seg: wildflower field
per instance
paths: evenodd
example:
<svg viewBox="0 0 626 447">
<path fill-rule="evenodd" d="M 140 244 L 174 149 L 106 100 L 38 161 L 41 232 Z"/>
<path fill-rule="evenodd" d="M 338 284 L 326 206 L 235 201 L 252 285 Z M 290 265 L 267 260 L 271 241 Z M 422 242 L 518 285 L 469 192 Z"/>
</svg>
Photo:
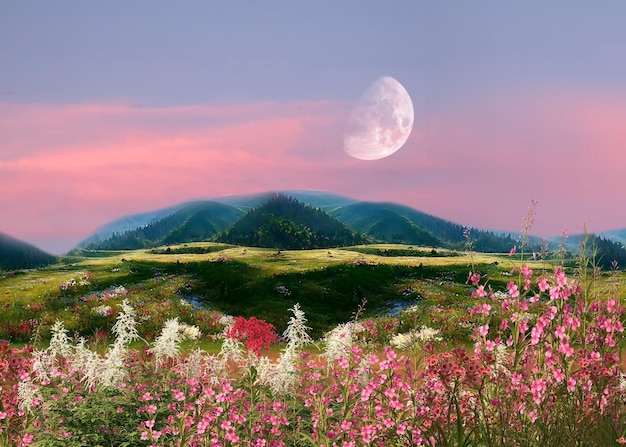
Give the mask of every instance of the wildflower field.
<svg viewBox="0 0 626 447">
<path fill-rule="evenodd" d="M 578 259 L 526 255 L 523 242 L 519 250 L 500 256 L 449 252 L 393 246 L 288 252 L 203 244 L 153 251 L 89 253 L 48 269 L 3 273 L 0 284 L 0 382 L 0 445 L 75 446 L 598 446 L 626 445 L 626 377 L 623 360 L 625 275 L 617 266 L 607 273 L 596 269 L 584 246 Z"/>
</svg>

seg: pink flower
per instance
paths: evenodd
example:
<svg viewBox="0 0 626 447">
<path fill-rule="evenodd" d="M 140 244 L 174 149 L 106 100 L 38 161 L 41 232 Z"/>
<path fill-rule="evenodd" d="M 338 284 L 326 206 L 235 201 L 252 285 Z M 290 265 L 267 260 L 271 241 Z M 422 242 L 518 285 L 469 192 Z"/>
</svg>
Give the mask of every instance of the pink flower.
<svg viewBox="0 0 626 447">
<path fill-rule="evenodd" d="M 558 383 L 559 383 L 564 380 L 565 376 L 565 374 L 558 368 L 553 371 L 553 376 L 557 382 Z"/>
<path fill-rule="evenodd" d="M 609 300 L 606 302 L 607 310 L 609 313 L 616 313 L 617 309 L 616 308 L 617 303 L 615 299 L 613 298 Z"/>
<path fill-rule="evenodd" d="M 513 256 L 516 252 L 516 245 L 510 250 L 509 255 L 509 256 Z"/>
<path fill-rule="evenodd" d="M 540 326 L 536 326 L 532 328 L 531 333 L 531 345 L 537 345 L 543 332 L 543 327 L 542 329 Z"/>
<path fill-rule="evenodd" d="M 376 427 L 373 425 L 369 424 L 362 427 L 361 431 L 361 435 L 362 437 L 364 442 L 369 444 L 373 439 L 376 433 Z"/>
<path fill-rule="evenodd" d="M 175 390 L 172 390 L 172 394 L 173 398 L 179 401 L 181 401 L 185 400 L 185 396 L 183 392 L 177 389 L 173 389 Z"/>
<path fill-rule="evenodd" d="M 486 325 L 480 326 L 478 328 L 478 334 L 482 337 L 484 337 L 488 335 L 489 329 L 489 324 L 484 324 Z"/>
<path fill-rule="evenodd" d="M 555 277 L 557 285 L 560 287 L 566 286 L 565 285 L 567 281 L 567 278 L 564 271 L 559 267 L 557 266 L 555 269 L 554 277 Z"/>
<path fill-rule="evenodd" d="M 543 275 L 539 280 L 538 282 L 538 286 L 541 292 L 544 292 L 548 290 L 549 288 L 549 284 L 547 280 Z"/>
<path fill-rule="evenodd" d="M 533 400 L 537 405 L 541 405 L 543 394 L 546 390 L 546 386 L 545 381 L 541 378 L 536 378 L 531 384 L 531 391 L 533 395 Z"/>
<path fill-rule="evenodd" d="M 487 296 L 487 293 L 484 287 L 484 285 L 480 285 L 476 290 L 472 292 L 472 297 L 475 298 L 483 298 Z"/>
<path fill-rule="evenodd" d="M 574 349 L 573 349 L 566 340 L 559 345 L 558 352 L 563 354 L 567 357 L 571 357 L 574 353 Z"/>
<path fill-rule="evenodd" d="M 349 363 L 347 359 L 345 357 L 341 356 L 337 361 L 338 366 L 344 369 L 346 369 L 349 367 Z"/>
<path fill-rule="evenodd" d="M 477 286 L 480 281 L 481 277 L 482 276 L 478 273 L 474 273 L 470 271 L 469 274 L 469 279 L 471 282 L 473 286 Z"/>
<path fill-rule="evenodd" d="M 565 333 L 565 327 L 561 325 L 556 326 L 555 335 L 558 339 L 562 340 L 566 339 L 567 335 Z"/>
<path fill-rule="evenodd" d="M 485 316 L 489 316 L 490 310 L 491 312 L 491 307 L 489 304 L 483 303 L 481 306 L 481 308 L 480 313 Z"/>
<path fill-rule="evenodd" d="M 519 291 L 517 285 L 511 280 L 507 285 L 507 291 L 512 298 L 518 298 L 519 296 Z"/>
</svg>

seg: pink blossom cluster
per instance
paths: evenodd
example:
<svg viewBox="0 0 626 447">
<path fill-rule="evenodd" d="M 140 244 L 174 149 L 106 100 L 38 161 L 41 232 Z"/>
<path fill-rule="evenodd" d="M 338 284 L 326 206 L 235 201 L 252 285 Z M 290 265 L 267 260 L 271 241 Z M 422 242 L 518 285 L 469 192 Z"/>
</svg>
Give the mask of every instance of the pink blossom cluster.
<svg viewBox="0 0 626 447">
<path fill-rule="evenodd" d="M 107 357 L 120 359 L 120 378 L 113 389 L 89 383 L 73 358 L 59 351 L 47 377 L 33 380 L 35 359 L 26 348 L 18 351 L 0 343 L 2 400 L 0 428 L 9 445 L 23 445 L 50 440 L 75 445 L 88 443 L 91 436 L 99 436 L 113 445 L 125 443 L 142 446 L 263 446 L 309 445 L 335 447 L 378 446 L 420 446 L 465 445 L 469 446 L 570 445 L 608 446 L 626 443 L 626 381 L 621 356 L 625 312 L 619 296 L 614 290 L 594 293 L 559 267 L 538 274 L 526 264 L 514 271 L 504 293 L 496 293 L 478 272 L 469 274 L 473 299 L 473 348 L 454 346 L 451 350 L 428 341 L 420 350 L 354 343 L 336 359 L 307 353 L 283 355 L 277 364 L 284 368 L 280 374 L 257 356 L 221 358 L 191 354 L 158 365 L 149 348 L 142 351 L 117 349 Z M 232 328 L 232 337 L 255 341 L 248 349 L 265 347 L 275 333 L 260 319 L 241 319 Z M 263 381 L 263 374 L 285 379 L 295 374 L 294 386 L 281 393 Z M 370 333 L 380 329 L 367 322 Z M 95 418 L 94 407 L 105 419 Z"/>
</svg>

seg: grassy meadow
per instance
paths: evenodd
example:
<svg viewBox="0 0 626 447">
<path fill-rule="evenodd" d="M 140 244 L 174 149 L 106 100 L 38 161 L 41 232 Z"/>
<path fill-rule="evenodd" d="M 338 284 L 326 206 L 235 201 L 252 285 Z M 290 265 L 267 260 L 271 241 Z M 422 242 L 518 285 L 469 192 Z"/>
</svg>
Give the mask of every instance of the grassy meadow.
<svg viewBox="0 0 626 447">
<path fill-rule="evenodd" d="M 213 311 L 249 317 L 255 316 L 271 322 L 281 332 L 286 326 L 289 308 L 298 302 L 307 314 L 315 336 L 319 336 L 336 325 L 350 320 L 353 313 L 364 303 L 364 316 L 383 317 L 391 310 L 418 304 L 423 318 L 415 324 L 433 324 L 427 316 L 429 308 L 434 306 L 449 311 L 464 312 L 470 304 L 468 298 L 467 272 L 471 261 L 479 266 L 495 286 L 503 286 L 514 263 L 508 256 L 475 254 L 472 260 L 467 253 L 392 245 L 377 245 L 335 249 L 292 251 L 240 247 L 209 243 L 191 243 L 150 250 L 85 252 L 83 257 L 64 258 L 63 263 L 47 268 L 6 273 L 0 280 L 0 337 L 15 342 L 28 342 L 34 335 L 45 338 L 56 320 L 62 321 L 69 330 L 88 338 L 109 330 L 114 323 L 118 307 L 124 298 L 139 304 L 146 314 L 145 336 L 149 337 L 167 319 L 178 315 L 190 323 L 197 324 L 202 314 Z M 65 291 L 61 285 L 73 279 L 79 282 Z M 126 290 L 117 295 L 113 290 L 120 287 Z M 79 275 L 89 276 L 81 285 Z M 108 315 L 104 306 L 111 306 Z"/>
<path fill-rule="evenodd" d="M 468 446 L 604 446 L 626 444 L 626 377 L 622 355 L 626 275 L 622 270 L 600 271 L 590 259 L 542 260 L 516 253 L 498 255 L 386 244 L 300 251 L 252 248 L 213 243 L 191 243 L 136 251 L 85 251 L 48 268 L 7 272 L 0 274 L 0 385 L 3 391 L 0 409 L 0 446 L 18 445 L 121 446 L 363 446 L 367 445 Z"/>
</svg>

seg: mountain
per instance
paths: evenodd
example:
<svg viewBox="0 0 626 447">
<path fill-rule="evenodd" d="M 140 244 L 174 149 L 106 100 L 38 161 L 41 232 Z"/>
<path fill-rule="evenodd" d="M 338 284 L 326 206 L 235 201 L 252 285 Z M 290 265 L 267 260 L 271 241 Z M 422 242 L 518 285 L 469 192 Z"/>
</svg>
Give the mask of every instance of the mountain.
<svg viewBox="0 0 626 447">
<path fill-rule="evenodd" d="M 41 250 L 27 243 L 14 238 L 3 233 L 0 233 L 0 270 L 11 270 L 27 268 L 33 268 L 48 265 L 56 262 L 56 257 Z"/>
<path fill-rule="evenodd" d="M 620 240 L 620 230 L 616 230 L 609 232 L 605 232 L 598 235 L 591 233 L 569 235 L 565 242 L 565 249 L 571 254 L 576 255 L 580 253 L 582 244 L 585 240 L 585 250 L 588 257 L 593 258 L 594 264 L 604 270 L 610 270 L 613 266 L 613 261 L 617 262 L 618 267 L 623 269 L 626 265 L 626 248 Z M 551 238 L 556 243 L 558 238 Z M 558 240 L 559 244 L 562 245 L 562 240 Z M 618 235 L 613 237 L 609 235 Z"/>
<path fill-rule="evenodd" d="M 360 203 L 342 208 L 330 213 L 347 226 L 361 233 L 369 236 L 376 241 L 392 243 L 401 243 L 417 245 L 441 246 L 442 242 L 437 238 L 418 226 L 406 217 L 384 207 L 378 207 L 374 204 Z"/>
<path fill-rule="evenodd" d="M 203 201 L 187 202 L 154 211 L 126 216 L 115 220 L 102 226 L 87 238 L 79 243 L 77 248 L 86 248 L 109 238 L 114 234 L 119 235 L 146 226 L 170 216 L 180 210 Z M 286 194 L 297 199 L 307 205 L 327 211 L 357 202 L 348 198 L 328 193 L 316 191 L 296 190 L 292 191 L 285 191 Z M 242 211 L 242 215 L 268 201 L 273 196 L 272 191 L 263 193 L 225 196 L 206 200 L 227 205 Z"/>
<path fill-rule="evenodd" d="M 81 243 L 80 247 L 87 249 L 110 250 L 135 249 L 152 247 L 161 245 L 208 240 L 229 227 L 244 215 L 243 211 L 228 205 L 213 201 L 197 201 L 170 208 L 172 213 L 159 219 L 154 219 L 145 225 L 120 233 L 114 233 L 107 238 L 96 242 L 87 242 Z"/>
<path fill-rule="evenodd" d="M 172 214 L 177 210 L 187 204 L 180 204 L 178 205 L 150 212 L 131 215 L 120 218 L 106 224 L 99 228 L 86 239 L 82 241 L 78 244 L 77 248 L 85 248 L 105 240 L 116 234 L 120 234 L 148 225 L 153 222 L 166 217 Z"/>
<path fill-rule="evenodd" d="M 408 207 L 392 203 L 385 203 L 359 202 L 331 211 L 329 214 L 348 226 L 381 242 L 441 246 L 451 248 L 462 248 L 466 242 L 465 233 L 466 227 L 416 210 Z M 475 249 L 484 252 L 507 252 L 515 245 L 515 241 L 508 235 L 498 235 L 490 231 L 471 229 L 470 234 Z"/>
<path fill-rule="evenodd" d="M 216 239 L 217 233 L 223 233 L 245 214 L 260 207 L 273 198 L 277 193 L 265 193 L 228 196 L 205 201 L 188 202 L 153 212 L 124 217 L 104 226 L 80 244 L 79 248 L 102 249 L 131 249 L 152 247 L 157 245 Z M 370 241 L 416 245 L 437 246 L 462 250 L 466 243 L 465 233 L 466 227 L 422 212 L 406 206 L 390 203 L 359 202 L 349 198 L 318 191 L 284 191 L 283 194 L 311 208 L 327 213 L 347 227 L 351 232 L 364 234 Z M 508 252 L 517 242 L 508 234 L 500 234 L 485 230 L 471 229 L 470 234 L 475 250 L 486 252 Z M 303 231 L 302 225 L 307 226 L 306 222 L 277 222 L 278 216 L 271 225 L 283 226 L 283 230 L 292 225 L 291 233 Z M 540 243 L 536 243 L 532 250 L 538 252 Z M 243 232 L 252 233 L 253 229 L 249 228 Z"/>
<path fill-rule="evenodd" d="M 285 249 L 304 249 L 325 248 L 360 244 L 366 242 L 365 238 L 350 229 L 320 209 L 311 207 L 294 198 L 277 192 L 265 204 L 250 211 L 227 231 L 216 239 L 221 242 L 241 245 Z"/>
<path fill-rule="evenodd" d="M 597 235 L 599 236 L 608 239 L 626 246 L 626 228 L 622 229 L 602 232 Z"/>
</svg>

